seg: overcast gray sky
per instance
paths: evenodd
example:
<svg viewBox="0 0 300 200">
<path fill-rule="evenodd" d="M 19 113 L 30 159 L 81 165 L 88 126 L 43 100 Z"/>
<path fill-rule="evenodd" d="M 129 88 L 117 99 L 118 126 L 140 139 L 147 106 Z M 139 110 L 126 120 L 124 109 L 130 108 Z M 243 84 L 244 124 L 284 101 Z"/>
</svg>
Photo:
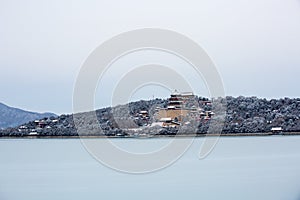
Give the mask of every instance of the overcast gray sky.
<svg viewBox="0 0 300 200">
<path fill-rule="evenodd" d="M 216 65 L 223 80 L 226 94 L 234 96 L 242 95 L 247 96 L 257 96 L 269 98 L 290 97 L 299 97 L 300 51 L 300 0 L 234 0 L 178 1 L 170 0 L 164 1 L 158 0 L 144 1 L 136 0 L 80 1 L 0 0 L 0 65 L 1 69 L 0 78 L 0 101 L 9 105 L 33 111 L 52 111 L 58 113 L 72 113 L 72 95 L 74 83 L 83 62 L 93 50 L 103 42 L 117 34 L 135 29 L 148 27 L 174 30 L 191 38 L 205 49 Z M 107 99 L 99 97 L 97 106 L 107 105 Z M 155 95 L 159 96 L 166 94 L 162 92 Z M 138 57 L 143 60 L 143 55 Z M 193 84 L 198 84 L 195 79 Z"/>
</svg>

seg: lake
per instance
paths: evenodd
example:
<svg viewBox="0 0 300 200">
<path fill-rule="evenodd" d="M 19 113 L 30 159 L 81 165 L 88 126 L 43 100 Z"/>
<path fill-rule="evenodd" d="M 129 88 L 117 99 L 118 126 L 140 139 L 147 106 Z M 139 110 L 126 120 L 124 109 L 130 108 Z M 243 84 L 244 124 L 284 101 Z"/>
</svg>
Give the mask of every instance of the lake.
<svg viewBox="0 0 300 200">
<path fill-rule="evenodd" d="M 198 154 L 204 138 L 196 138 L 189 150 L 174 164 L 164 169 L 152 173 L 136 175 L 118 172 L 99 163 L 86 151 L 79 139 L 0 139 L 0 200 L 61 200 L 70 199 L 75 200 L 90 199 L 117 199 L 142 200 L 165 199 L 180 200 L 184 199 L 227 200 L 300 200 L 300 136 L 269 136 L 267 137 L 222 137 L 210 155 L 203 160 L 199 160 Z M 146 151 L 168 144 L 172 138 L 156 138 L 154 139 L 112 139 L 113 142 L 129 151 Z"/>
</svg>

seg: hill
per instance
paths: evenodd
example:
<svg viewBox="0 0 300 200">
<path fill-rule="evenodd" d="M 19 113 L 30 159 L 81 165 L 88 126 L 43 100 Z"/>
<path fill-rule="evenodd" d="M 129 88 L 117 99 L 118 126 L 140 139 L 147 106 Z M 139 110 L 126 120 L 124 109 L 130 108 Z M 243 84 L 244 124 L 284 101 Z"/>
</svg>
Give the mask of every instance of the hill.
<svg viewBox="0 0 300 200">
<path fill-rule="evenodd" d="M 268 100 L 255 97 L 241 97 L 226 97 L 220 101 L 226 101 L 227 105 L 225 123 L 222 130 L 222 134 L 245 135 L 252 133 L 263 134 L 270 134 L 273 127 L 281 127 L 282 133 L 287 134 L 294 133 L 298 134 L 300 131 L 300 98 L 290 98 L 274 99 Z M 155 108 L 165 109 L 168 105 L 168 100 L 164 99 L 153 99 L 155 100 L 132 102 L 126 105 L 118 106 L 113 108 L 109 107 L 96 110 L 97 122 L 93 121 L 91 112 L 77 114 L 77 124 L 84 126 L 84 133 L 88 136 L 125 136 L 129 135 L 133 136 L 142 135 L 173 135 L 178 133 L 178 126 L 162 127 L 164 126 L 151 126 L 155 121 Z M 0 131 L 0 137 L 11 136 L 17 137 L 30 135 L 45 136 L 77 136 L 76 128 L 73 119 L 75 119 L 74 115 L 62 115 L 57 117 L 53 117 L 38 121 L 33 121 L 23 124 L 23 130 L 19 127 L 11 128 Z M 195 119 L 197 124 L 197 130 L 193 132 L 201 135 L 207 133 L 211 121 L 214 117 L 209 118 L 206 116 L 197 115 Z M 212 104 L 207 104 L 208 99 L 198 97 L 194 97 L 201 107 L 202 112 L 210 112 Z M 183 130 L 187 130 L 187 134 L 191 133 L 189 127 L 192 121 L 187 123 L 182 123 L 182 126 L 186 126 Z M 96 132 L 100 125 L 102 132 Z M 144 116 L 143 112 L 149 113 L 149 116 Z M 129 108 L 129 112 L 126 112 L 125 107 Z"/>
<path fill-rule="evenodd" d="M 47 118 L 52 116 L 56 117 L 56 115 L 52 113 L 41 113 L 31 112 L 8 106 L 2 103 L 0 103 L 0 128 L 4 129 L 5 128 L 11 127 L 15 127 L 33 120 L 41 119 L 47 117 Z"/>
</svg>

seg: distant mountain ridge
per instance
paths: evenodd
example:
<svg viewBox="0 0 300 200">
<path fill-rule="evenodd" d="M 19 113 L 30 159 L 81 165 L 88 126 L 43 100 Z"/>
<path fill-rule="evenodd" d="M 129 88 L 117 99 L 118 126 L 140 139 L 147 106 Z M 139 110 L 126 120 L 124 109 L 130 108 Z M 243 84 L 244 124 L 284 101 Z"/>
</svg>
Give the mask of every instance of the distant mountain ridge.
<svg viewBox="0 0 300 200">
<path fill-rule="evenodd" d="M 0 128 L 2 128 L 15 127 L 33 120 L 40 119 L 47 117 L 51 117 L 52 116 L 56 117 L 57 115 L 53 113 L 41 113 L 26 111 L 21 109 L 8 106 L 2 103 L 0 103 Z"/>
</svg>

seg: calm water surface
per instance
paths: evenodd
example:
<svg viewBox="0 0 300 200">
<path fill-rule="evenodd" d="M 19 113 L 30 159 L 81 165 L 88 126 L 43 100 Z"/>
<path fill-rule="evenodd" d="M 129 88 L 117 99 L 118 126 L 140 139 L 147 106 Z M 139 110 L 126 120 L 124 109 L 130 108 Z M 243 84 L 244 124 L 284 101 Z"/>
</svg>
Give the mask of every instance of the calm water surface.
<svg viewBox="0 0 300 200">
<path fill-rule="evenodd" d="M 18 140 L 6 139 L 0 140 L 0 200 L 51 200 L 70 199 L 74 200 L 91 199 L 120 199 L 141 200 L 166 199 L 179 200 L 183 199 L 228 200 L 300 200 L 300 136 L 281 136 L 276 137 L 222 137 L 213 152 L 205 160 L 199 160 L 197 156 L 204 138 L 197 138 L 189 150 L 174 164 L 167 168 L 154 173 L 139 175 L 134 175 L 117 172 L 102 165 L 90 156 L 82 145 L 79 139 L 22 139 Z M 171 139 L 116 139 L 112 142 L 129 151 L 138 151 L 143 152 L 157 149 L 169 143 Z"/>
</svg>

